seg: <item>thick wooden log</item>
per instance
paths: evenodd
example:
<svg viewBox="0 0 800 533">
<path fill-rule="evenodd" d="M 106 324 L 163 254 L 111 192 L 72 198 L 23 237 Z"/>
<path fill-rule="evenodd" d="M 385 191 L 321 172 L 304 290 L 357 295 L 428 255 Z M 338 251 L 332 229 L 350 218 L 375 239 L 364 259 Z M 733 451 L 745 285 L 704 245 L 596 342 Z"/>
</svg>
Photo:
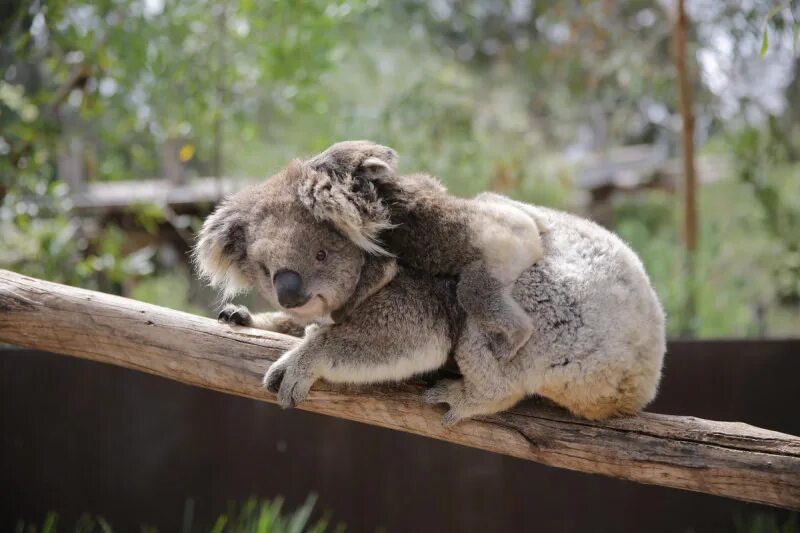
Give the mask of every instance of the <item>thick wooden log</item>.
<svg viewBox="0 0 800 533">
<path fill-rule="evenodd" d="M 464 422 L 448 430 L 440 424 L 441 410 L 421 403 L 422 382 L 345 389 L 318 382 L 301 409 L 431 437 L 562 468 L 722 496 L 796 510 L 800 509 L 800 438 L 739 423 L 645 413 L 641 416 L 598 423 L 576 419 L 553 407 L 526 404 L 500 414 Z M 272 361 L 298 341 L 293 337 L 247 328 L 233 328 L 209 319 L 102 293 L 69 287 L 0 270 L 0 341 L 98 361 L 143 371 L 181 382 L 273 403 L 274 397 L 261 388 L 260 379 Z"/>
</svg>

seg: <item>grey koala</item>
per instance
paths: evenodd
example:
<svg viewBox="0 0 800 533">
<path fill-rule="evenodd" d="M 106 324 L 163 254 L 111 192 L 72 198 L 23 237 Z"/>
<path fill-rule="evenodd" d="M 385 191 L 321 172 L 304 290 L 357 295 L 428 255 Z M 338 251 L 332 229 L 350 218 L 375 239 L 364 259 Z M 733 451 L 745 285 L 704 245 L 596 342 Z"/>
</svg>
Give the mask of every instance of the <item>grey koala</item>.
<svg viewBox="0 0 800 533">
<path fill-rule="evenodd" d="M 393 149 L 367 141 L 345 141 L 333 145 L 305 163 L 313 172 L 303 185 L 304 204 L 320 220 L 330 221 L 366 251 L 396 257 L 400 263 L 436 275 L 449 275 L 458 277 L 457 298 L 470 319 L 486 333 L 494 356 L 500 359 L 510 359 L 528 341 L 533 331 L 532 320 L 510 294 L 513 282 L 542 256 L 540 232 L 535 220 L 514 204 L 453 197 L 434 177 L 424 174 L 396 175 L 397 154 Z M 376 218 L 380 222 L 367 227 L 352 218 L 348 210 L 340 208 L 340 201 L 351 202 L 361 196 L 371 204 L 376 201 L 385 206 Z"/>
<path fill-rule="evenodd" d="M 252 286 L 281 311 L 251 316 L 247 309 L 231 306 L 221 313 L 220 320 L 289 333 L 306 332 L 303 341 L 272 364 L 263 379 L 267 389 L 277 394 L 280 405 L 288 408 L 302 401 L 317 378 L 336 383 L 370 383 L 400 380 L 441 367 L 452 352 L 464 378 L 439 382 L 425 393 L 427 402 L 450 404 L 443 421 L 448 425 L 468 417 L 493 413 L 510 407 L 526 395 L 536 394 L 549 398 L 579 416 L 597 420 L 640 411 L 656 394 L 665 349 L 663 312 L 637 256 L 617 237 L 593 223 L 568 214 L 515 202 L 499 195 L 483 194 L 479 200 L 515 206 L 549 228 L 542 235 L 543 258 L 523 272 L 513 285 L 512 294 L 532 321 L 537 332 L 510 361 L 495 359 L 480 327 L 468 319 L 458 302 L 455 279 L 435 276 L 368 253 L 346 233 L 308 207 L 315 201 L 306 181 L 324 179 L 302 162 L 295 162 L 273 177 L 230 197 L 204 222 L 194 254 L 201 275 L 230 296 Z M 359 195 L 334 208 L 356 213 L 368 227 L 386 205 L 376 195 Z M 353 308 L 336 324 L 330 314 L 349 305 Z"/>
</svg>

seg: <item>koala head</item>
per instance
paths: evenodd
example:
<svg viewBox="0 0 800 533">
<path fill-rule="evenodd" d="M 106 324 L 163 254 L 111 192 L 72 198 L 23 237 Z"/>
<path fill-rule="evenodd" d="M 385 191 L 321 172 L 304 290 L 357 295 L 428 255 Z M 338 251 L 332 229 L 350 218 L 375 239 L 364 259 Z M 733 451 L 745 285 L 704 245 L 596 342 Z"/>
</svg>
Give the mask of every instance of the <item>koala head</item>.
<svg viewBox="0 0 800 533">
<path fill-rule="evenodd" d="M 206 220 L 199 234 L 194 256 L 200 275 L 230 297 L 243 290 L 254 288 L 272 305 L 303 318 L 324 317 L 344 305 L 354 292 L 366 260 L 365 243 L 371 243 L 368 238 L 384 224 L 386 215 L 375 200 L 372 204 L 362 196 L 354 197 L 347 190 L 296 160 L 282 171 L 261 184 L 250 187 L 226 199 Z"/>
</svg>

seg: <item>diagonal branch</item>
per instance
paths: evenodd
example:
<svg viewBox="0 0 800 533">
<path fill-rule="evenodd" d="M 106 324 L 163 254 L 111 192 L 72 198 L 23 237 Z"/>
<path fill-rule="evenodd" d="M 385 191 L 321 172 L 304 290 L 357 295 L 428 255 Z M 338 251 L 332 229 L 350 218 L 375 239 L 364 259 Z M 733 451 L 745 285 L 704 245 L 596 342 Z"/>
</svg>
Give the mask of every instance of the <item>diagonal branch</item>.
<svg viewBox="0 0 800 533">
<path fill-rule="evenodd" d="M 563 468 L 717 495 L 796 510 L 800 509 L 800 438 L 743 424 L 647 413 L 637 417 L 599 423 L 576 419 L 552 407 L 524 405 L 500 414 L 464 422 L 449 430 L 441 426 L 439 410 L 421 403 L 422 382 L 395 385 L 347 388 L 318 383 L 301 409 L 430 437 Z M 213 320 L 97 292 L 64 286 L 0 270 L 0 341 L 70 355 L 139 370 L 192 385 L 273 403 L 274 397 L 261 389 L 259 380 L 271 362 L 297 342 L 295 338 L 248 328 L 232 329 Z"/>
</svg>

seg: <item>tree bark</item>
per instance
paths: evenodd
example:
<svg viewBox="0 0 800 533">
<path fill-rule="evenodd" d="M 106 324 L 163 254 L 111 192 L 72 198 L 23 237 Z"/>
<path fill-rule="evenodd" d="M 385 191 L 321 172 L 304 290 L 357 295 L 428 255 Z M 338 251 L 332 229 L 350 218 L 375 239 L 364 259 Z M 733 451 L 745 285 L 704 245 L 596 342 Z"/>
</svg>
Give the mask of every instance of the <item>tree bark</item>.
<svg viewBox="0 0 800 533">
<path fill-rule="evenodd" d="M 696 418 L 645 413 L 639 416 L 602 422 L 579 420 L 556 408 L 527 403 L 500 414 L 463 422 L 448 430 L 440 424 L 441 409 L 425 405 L 420 398 L 424 383 L 416 381 L 402 384 L 364 387 L 337 387 L 318 382 L 301 409 L 421 435 L 562 468 L 717 495 L 795 510 L 800 509 L 800 438 L 739 423 L 709 421 Z M 110 295 L 43 281 L 0 269 L 0 341 L 126 367 L 197 386 L 273 403 L 276 398 L 262 389 L 259 381 L 273 360 L 298 342 L 296 338 L 249 328 L 233 328 L 209 319 Z"/>
<path fill-rule="evenodd" d="M 698 232 L 696 191 L 697 187 L 694 146 L 694 122 L 693 101 L 686 57 L 687 28 L 688 24 L 684 0 L 678 0 L 677 11 L 673 29 L 673 42 L 674 62 L 677 75 L 680 114 L 682 119 L 682 130 L 681 135 L 683 159 L 683 240 L 685 248 L 684 263 L 684 272 L 686 295 L 681 328 L 683 334 L 691 336 L 696 333 L 695 323 L 697 311 L 696 259 Z"/>
</svg>

